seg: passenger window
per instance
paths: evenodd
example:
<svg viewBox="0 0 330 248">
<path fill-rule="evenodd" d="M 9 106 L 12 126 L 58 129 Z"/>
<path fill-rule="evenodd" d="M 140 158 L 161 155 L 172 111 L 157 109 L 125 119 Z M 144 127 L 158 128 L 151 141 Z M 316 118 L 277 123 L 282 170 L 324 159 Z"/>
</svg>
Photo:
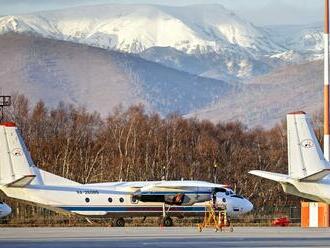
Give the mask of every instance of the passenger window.
<svg viewBox="0 0 330 248">
<path fill-rule="evenodd" d="M 122 204 L 124 202 L 124 198 L 121 197 L 119 200 Z"/>
<path fill-rule="evenodd" d="M 110 202 L 111 204 L 113 200 L 110 196 L 108 199 L 109 204 Z"/>
<path fill-rule="evenodd" d="M 85 198 L 85 202 L 88 203 L 90 202 L 90 199 L 89 198 Z"/>
</svg>

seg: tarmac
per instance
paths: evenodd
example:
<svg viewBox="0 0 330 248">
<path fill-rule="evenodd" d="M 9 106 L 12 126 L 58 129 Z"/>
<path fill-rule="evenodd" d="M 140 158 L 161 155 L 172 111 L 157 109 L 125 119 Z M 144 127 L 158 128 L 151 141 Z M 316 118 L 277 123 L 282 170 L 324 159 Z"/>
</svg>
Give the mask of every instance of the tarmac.
<svg viewBox="0 0 330 248">
<path fill-rule="evenodd" d="M 216 232 L 212 229 L 206 229 L 200 232 L 196 228 L 168 227 L 170 228 L 150 227 L 105 228 L 97 227 L 76 227 L 52 228 L 0 228 L 0 248 L 14 247 L 23 248 L 23 247 L 44 248 L 66 248 L 70 247 L 92 248 L 109 247 L 122 248 L 145 247 L 156 248 L 160 247 L 173 248 L 184 247 L 191 248 L 204 247 L 208 248 L 219 247 L 330 247 L 330 228 L 315 229 L 305 229 L 297 227 L 240 227 L 234 228 L 234 233 L 227 230 L 223 232 Z"/>
</svg>

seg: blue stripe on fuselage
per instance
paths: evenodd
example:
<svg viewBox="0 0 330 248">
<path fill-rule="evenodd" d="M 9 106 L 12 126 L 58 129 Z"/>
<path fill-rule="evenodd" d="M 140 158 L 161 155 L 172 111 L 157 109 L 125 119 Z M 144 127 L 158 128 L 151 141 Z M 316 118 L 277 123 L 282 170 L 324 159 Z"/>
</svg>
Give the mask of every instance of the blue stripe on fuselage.
<svg viewBox="0 0 330 248">
<path fill-rule="evenodd" d="M 162 192 L 156 192 L 158 191 L 152 192 L 146 192 L 140 191 L 142 192 L 138 192 L 138 195 L 172 195 L 180 193 L 187 195 L 190 194 L 196 194 L 200 195 L 204 194 L 208 195 L 212 193 L 207 191 L 201 192 L 190 192 L 182 191 Z M 129 194 L 133 194 L 135 193 L 131 193 Z"/>
<path fill-rule="evenodd" d="M 138 212 L 157 211 L 162 212 L 163 210 L 161 206 L 160 207 L 146 206 L 140 207 L 136 206 L 128 207 L 118 207 L 98 206 L 63 206 L 59 207 L 67 211 L 73 211 L 71 212 L 80 211 L 78 212 L 85 211 L 95 211 L 116 212 Z M 175 211 L 182 212 L 198 212 L 205 211 L 205 207 L 182 206 L 171 206 L 170 211 L 173 212 L 177 212 Z"/>
</svg>

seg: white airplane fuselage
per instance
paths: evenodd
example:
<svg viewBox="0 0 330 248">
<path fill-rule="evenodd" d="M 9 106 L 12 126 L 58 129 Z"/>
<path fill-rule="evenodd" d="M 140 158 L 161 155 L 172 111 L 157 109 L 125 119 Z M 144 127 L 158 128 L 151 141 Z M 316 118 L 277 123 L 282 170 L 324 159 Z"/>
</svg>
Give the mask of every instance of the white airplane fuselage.
<svg viewBox="0 0 330 248">
<path fill-rule="evenodd" d="M 9 188 L 2 187 L 1 189 L 7 196 L 37 204 L 56 211 L 69 212 L 85 216 L 157 216 L 161 216 L 164 210 L 169 212 L 173 216 L 196 216 L 204 214 L 206 203 L 211 200 L 212 188 L 207 189 L 203 188 L 202 190 L 197 188 L 182 192 L 185 196 L 194 199 L 192 203 L 177 205 L 165 204 L 161 202 L 143 202 L 136 199 L 133 191 L 129 189 L 128 185 L 137 184 L 141 187 L 141 182 L 129 182 L 127 183 L 119 182 L 121 183 L 111 183 L 107 186 L 80 185 L 78 186 L 52 186 L 30 185 L 23 188 L 17 188 L 13 187 Z M 246 213 L 252 210 L 253 206 L 251 202 L 244 198 L 235 194 L 228 188 L 227 192 L 218 192 L 216 195 L 216 201 L 227 209 L 228 215 L 233 216 Z M 159 192 L 143 192 L 147 195 L 159 195 Z M 173 195 L 173 191 L 162 192 L 162 194 Z M 149 182 L 142 182 L 147 185 Z M 122 186 L 113 186 L 119 184 Z"/>
</svg>

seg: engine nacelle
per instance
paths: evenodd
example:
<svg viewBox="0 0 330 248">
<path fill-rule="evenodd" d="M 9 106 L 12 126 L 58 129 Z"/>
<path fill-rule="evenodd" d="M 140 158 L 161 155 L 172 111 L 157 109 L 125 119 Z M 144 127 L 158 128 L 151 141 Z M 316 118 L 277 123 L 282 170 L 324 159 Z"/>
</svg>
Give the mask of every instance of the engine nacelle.
<svg viewBox="0 0 330 248">
<path fill-rule="evenodd" d="M 151 195 L 147 194 L 143 195 L 143 194 L 139 195 L 135 195 L 134 198 L 142 202 L 160 202 L 165 203 L 169 205 L 185 205 L 189 206 L 195 204 L 195 203 L 204 202 L 210 200 L 210 196 L 208 195 L 191 194 L 187 195 L 183 193 L 176 193 L 178 194 L 162 195 Z"/>
<path fill-rule="evenodd" d="M 166 202 L 167 204 L 176 205 L 183 205 L 190 206 L 196 203 L 203 202 L 210 200 L 210 196 L 208 195 L 190 194 L 177 194 L 174 196 L 168 196 L 170 197 L 166 198 Z"/>
</svg>

